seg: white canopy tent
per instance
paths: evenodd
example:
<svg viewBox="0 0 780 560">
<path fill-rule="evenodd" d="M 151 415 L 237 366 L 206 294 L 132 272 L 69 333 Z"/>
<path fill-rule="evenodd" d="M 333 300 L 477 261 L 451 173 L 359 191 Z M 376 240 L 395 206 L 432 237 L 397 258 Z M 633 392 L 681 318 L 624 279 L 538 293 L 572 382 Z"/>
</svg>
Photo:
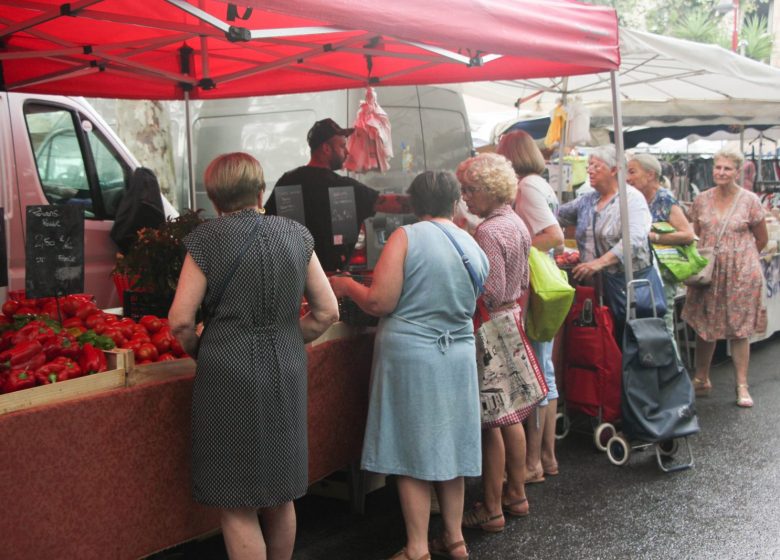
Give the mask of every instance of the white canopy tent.
<svg viewBox="0 0 780 560">
<path fill-rule="evenodd" d="M 720 47 L 621 28 L 619 33 L 621 54 L 620 75 L 620 96 L 624 129 L 640 126 L 687 126 L 700 124 L 767 125 L 780 125 L 780 69 L 744 57 Z M 498 105 L 507 109 L 502 119 L 508 123 L 518 119 L 517 110 L 532 110 L 537 114 L 548 114 L 559 99 L 565 96 L 575 96 L 590 109 L 592 127 L 610 127 L 613 123 L 612 93 L 609 72 L 563 78 L 468 83 L 463 85 L 469 109 L 478 118 L 487 106 L 494 113 Z"/>
</svg>

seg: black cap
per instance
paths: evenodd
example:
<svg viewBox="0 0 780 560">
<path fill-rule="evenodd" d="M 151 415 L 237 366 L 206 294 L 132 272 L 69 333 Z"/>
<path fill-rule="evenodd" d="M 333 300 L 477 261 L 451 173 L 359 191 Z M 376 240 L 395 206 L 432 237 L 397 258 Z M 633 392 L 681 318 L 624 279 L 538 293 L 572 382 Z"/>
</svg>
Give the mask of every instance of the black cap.
<svg viewBox="0 0 780 560">
<path fill-rule="evenodd" d="M 310 149 L 313 150 L 337 135 L 348 136 L 354 132 L 354 128 L 341 128 L 336 122 L 329 118 L 315 122 L 307 134 L 307 139 Z"/>
</svg>

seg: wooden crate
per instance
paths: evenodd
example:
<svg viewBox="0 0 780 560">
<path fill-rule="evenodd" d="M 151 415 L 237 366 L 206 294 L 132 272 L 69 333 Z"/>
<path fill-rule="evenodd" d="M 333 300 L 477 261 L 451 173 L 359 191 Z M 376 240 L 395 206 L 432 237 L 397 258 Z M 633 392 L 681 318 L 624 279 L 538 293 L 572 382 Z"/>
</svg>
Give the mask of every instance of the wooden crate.
<svg viewBox="0 0 780 560">
<path fill-rule="evenodd" d="M 0 395 L 0 415 L 43 405 L 75 399 L 91 394 L 126 387 L 128 369 L 132 362 L 133 354 L 128 350 L 118 349 L 105 352 L 109 369 L 103 372 L 49 385 L 44 385 Z"/>
<path fill-rule="evenodd" d="M 135 365 L 131 352 L 130 358 L 131 362 L 128 368 L 127 383 L 129 387 L 156 381 L 161 381 L 195 374 L 195 361 L 191 358 L 185 358 L 179 359 L 140 365 Z"/>
</svg>

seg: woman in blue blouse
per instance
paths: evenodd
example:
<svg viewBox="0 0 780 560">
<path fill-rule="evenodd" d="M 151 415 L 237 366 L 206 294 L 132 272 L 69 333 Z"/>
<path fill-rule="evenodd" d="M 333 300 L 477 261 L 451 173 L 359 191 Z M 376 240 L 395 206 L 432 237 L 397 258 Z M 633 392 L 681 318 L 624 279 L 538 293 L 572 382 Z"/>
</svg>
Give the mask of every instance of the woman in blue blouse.
<svg viewBox="0 0 780 560">
<path fill-rule="evenodd" d="M 575 225 L 577 242 L 582 262 L 573 269 L 572 273 L 577 282 L 590 282 L 597 273 L 624 274 L 623 245 L 617 174 L 618 164 L 614 145 L 607 145 L 594 149 L 589 156 L 588 171 L 590 183 L 594 190 L 560 207 L 558 217 L 562 226 Z M 651 256 L 648 239 L 652 221 L 645 197 L 635 188 L 626 186 L 630 238 L 632 271 L 637 272 L 651 266 Z M 615 320 L 617 341 L 622 345 L 622 328 L 626 318 L 621 313 L 613 313 Z M 605 300 L 609 305 L 612 301 L 611 294 L 603 293 Z"/>
<path fill-rule="evenodd" d="M 653 223 L 660 222 L 668 222 L 676 231 L 669 233 L 650 232 L 649 236 L 651 243 L 665 245 L 688 245 L 693 241 L 694 237 L 693 227 L 688 220 L 676 198 L 668 189 L 661 187 L 660 182 L 662 171 L 661 165 L 657 158 L 649 154 L 636 154 L 629 161 L 627 167 L 627 183 L 634 187 L 644 195 L 649 207 Z M 677 289 L 677 280 L 673 275 L 662 269 L 663 280 L 668 312 L 665 316 L 667 328 L 674 342 L 674 321 L 673 316 L 674 300 Z"/>
</svg>

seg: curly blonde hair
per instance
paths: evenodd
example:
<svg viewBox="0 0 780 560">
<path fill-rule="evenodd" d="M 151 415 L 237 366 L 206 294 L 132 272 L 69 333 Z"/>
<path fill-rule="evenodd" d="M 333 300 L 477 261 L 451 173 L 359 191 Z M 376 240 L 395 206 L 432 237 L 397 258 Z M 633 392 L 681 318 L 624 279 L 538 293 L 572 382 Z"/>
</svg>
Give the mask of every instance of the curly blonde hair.
<svg viewBox="0 0 780 560">
<path fill-rule="evenodd" d="M 723 148 L 717 152 L 713 156 L 713 161 L 720 159 L 728 159 L 733 163 L 737 170 L 740 170 L 744 162 L 744 158 L 742 154 L 738 151 L 732 148 Z"/>
<path fill-rule="evenodd" d="M 517 178 L 511 163 L 504 156 L 493 153 L 481 153 L 460 163 L 457 169 L 456 175 L 461 185 L 479 188 L 491 196 L 497 201 L 503 203 L 512 203 L 515 199 L 517 191 Z"/>
</svg>

